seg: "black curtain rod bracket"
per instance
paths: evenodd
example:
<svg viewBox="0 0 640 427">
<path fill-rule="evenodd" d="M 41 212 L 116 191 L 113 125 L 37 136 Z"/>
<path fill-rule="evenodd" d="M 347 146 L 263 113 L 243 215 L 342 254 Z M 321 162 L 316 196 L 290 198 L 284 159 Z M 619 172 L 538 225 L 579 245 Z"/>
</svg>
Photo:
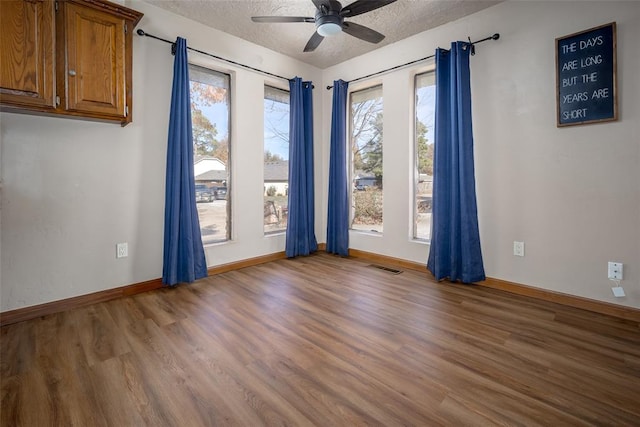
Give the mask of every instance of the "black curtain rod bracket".
<svg viewBox="0 0 640 427">
<path fill-rule="evenodd" d="M 362 80 L 378 75 L 382 74 L 420 62 L 433 58 L 436 55 L 434 54 L 415 60 L 399 65 L 395 66 L 376 72 L 349 81 L 346 83 L 350 83 Z M 485 41 L 492 40 L 497 40 L 501 37 L 499 33 L 492 34 L 494 35 L 472 42 L 468 36 L 468 45 L 471 46 L 471 55 L 475 55 L 475 49 L 474 45 Z M 329 85 L 325 89 L 329 90 L 333 88 L 333 86 Z"/>
<path fill-rule="evenodd" d="M 475 55 L 475 47 L 471 41 L 470 37 L 468 37 L 468 45 L 470 48 L 470 55 L 473 56 Z M 467 46 L 466 44 L 463 48 L 463 50 L 465 50 Z"/>
</svg>

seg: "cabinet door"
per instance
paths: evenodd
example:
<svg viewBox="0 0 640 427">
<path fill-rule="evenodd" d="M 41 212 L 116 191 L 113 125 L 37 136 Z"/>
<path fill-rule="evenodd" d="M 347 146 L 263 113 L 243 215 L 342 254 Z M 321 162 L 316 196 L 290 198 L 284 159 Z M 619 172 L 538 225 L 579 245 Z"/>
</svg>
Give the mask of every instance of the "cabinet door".
<svg viewBox="0 0 640 427">
<path fill-rule="evenodd" d="M 66 26 L 65 39 L 66 61 L 65 78 L 67 90 L 66 99 L 66 109 L 70 111 L 93 113 L 115 117 L 125 117 L 126 89 L 125 66 L 125 20 L 108 13 L 78 4 L 65 2 L 65 12 Z"/>
<path fill-rule="evenodd" d="M 0 0 L 0 101 L 4 105 L 51 108 L 55 106 L 54 99 L 55 95 L 54 48 L 54 6 L 52 0 Z"/>
</svg>

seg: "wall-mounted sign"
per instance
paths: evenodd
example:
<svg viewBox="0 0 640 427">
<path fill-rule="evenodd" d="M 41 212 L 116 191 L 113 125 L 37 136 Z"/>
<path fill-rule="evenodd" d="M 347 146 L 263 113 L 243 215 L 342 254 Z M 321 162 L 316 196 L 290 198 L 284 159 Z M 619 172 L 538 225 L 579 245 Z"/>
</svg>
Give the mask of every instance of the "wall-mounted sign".
<svg viewBox="0 0 640 427">
<path fill-rule="evenodd" d="M 557 127 L 617 120 L 616 59 L 616 22 L 611 23 L 556 39 L 557 117 Z"/>
</svg>

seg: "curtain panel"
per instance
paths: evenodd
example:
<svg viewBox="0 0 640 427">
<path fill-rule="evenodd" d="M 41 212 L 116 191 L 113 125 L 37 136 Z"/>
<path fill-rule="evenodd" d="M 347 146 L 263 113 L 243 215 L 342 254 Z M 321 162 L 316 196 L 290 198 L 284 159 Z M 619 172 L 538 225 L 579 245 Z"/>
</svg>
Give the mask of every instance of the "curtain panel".
<svg viewBox="0 0 640 427">
<path fill-rule="evenodd" d="M 466 283 L 481 281 L 485 278 L 479 235 L 475 187 L 469 58 L 470 50 L 467 42 L 453 42 L 450 51 L 436 49 L 436 95 L 434 173 L 432 212 L 432 237 L 427 267 L 434 275 L 437 280 L 448 278 L 451 282 L 459 281 Z"/>
<path fill-rule="evenodd" d="M 187 43 L 185 39 L 178 37 L 175 44 L 174 74 L 172 91 L 167 150 L 163 263 L 162 284 L 173 286 L 182 282 L 192 282 L 207 275 L 207 266 L 201 236 L 199 220 L 196 206 L 193 161 L 192 123 L 191 118 L 189 76 L 187 53 Z"/>
<path fill-rule="evenodd" d="M 346 131 L 348 82 L 341 80 L 335 80 L 333 86 L 332 117 L 331 126 L 330 155 L 328 199 L 327 234 L 326 252 L 342 256 L 349 256 L 349 185 L 347 169 L 347 154 Z"/>
<path fill-rule="evenodd" d="M 290 81 L 290 112 L 289 157 L 289 176 L 288 213 L 285 250 L 286 256 L 290 258 L 301 255 L 308 255 L 317 250 L 317 242 L 314 229 L 315 220 L 314 205 L 314 174 L 313 151 L 313 127 L 312 86 L 311 82 L 303 82 L 301 78 L 297 77 Z"/>
</svg>

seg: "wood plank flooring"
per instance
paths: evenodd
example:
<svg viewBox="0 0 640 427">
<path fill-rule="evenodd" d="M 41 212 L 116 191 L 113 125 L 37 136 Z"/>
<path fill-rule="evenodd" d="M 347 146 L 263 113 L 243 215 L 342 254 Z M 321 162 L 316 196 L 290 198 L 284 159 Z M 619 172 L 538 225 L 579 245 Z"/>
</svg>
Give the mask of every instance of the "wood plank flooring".
<svg viewBox="0 0 640 427">
<path fill-rule="evenodd" d="M 576 425 L 640 426 L 640 327 L 637 323 L 521 297 L 488 288 L 435 283 L 427 272 L 406 271 L 396 275 L 369 266 L 366 262 L 321 254 L 292 260 L 282 260 L 217 275 L 192 284 L 145 293 L 1 327 L 1 426 L 259 426 L 263 425 L 326 426 L 378 425 L 382 426 L 493 425 L 557 426 Z"/>
</svg>

